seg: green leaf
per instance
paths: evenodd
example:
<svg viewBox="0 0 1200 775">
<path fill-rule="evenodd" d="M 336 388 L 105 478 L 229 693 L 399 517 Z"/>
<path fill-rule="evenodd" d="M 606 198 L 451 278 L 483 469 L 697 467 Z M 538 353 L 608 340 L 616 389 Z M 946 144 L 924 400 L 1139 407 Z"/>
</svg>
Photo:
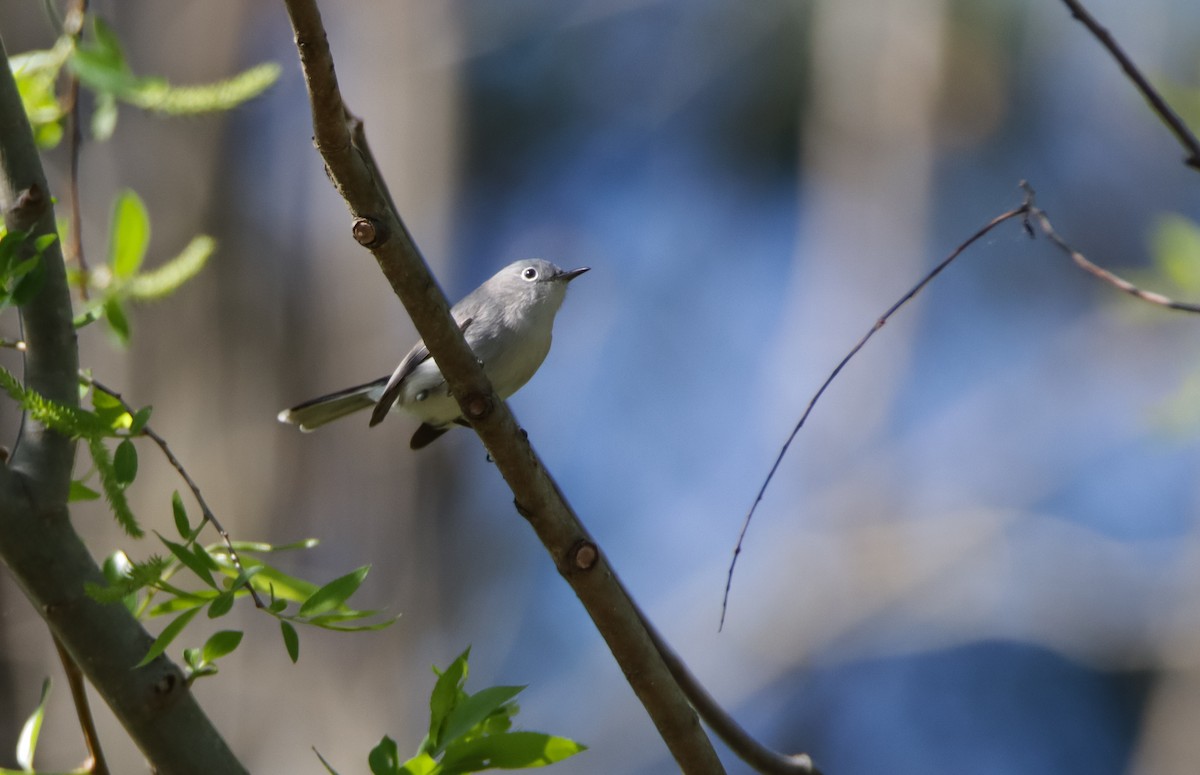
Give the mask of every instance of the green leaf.
<svg viewBox="0 0 1200 775">
<path fill-rule="evenodd" d="M 102 304 L 102 313 L 111 330 L 121 345 L 127 345 L 130 338 L 130 325 L 119 300 L 115 297 L 111 297 Z"/>
<path fill-rule="evenodd" d="M 52 121 L 43 121 L 31 122 L 34 133 L 35 144 L 42 150 L 47 150 L 55 148 L 61 141 L 64 134 L 64 130 L 59 120 Z"/>
<path fill-rule="evenodd" d="M 233 580 L 225 582 L 229 590 L 236 592 L 248 586 L 251 581 L 263 571 L 263 567 L 259 565 L 248 564 Z M 217 563 L 216 558 L 210 554 L 208 557 L 212 562 Z M 209 550 L 205 548 L 206 554 Z M 223 549 L 222 545 L 217 546 Z"/>
<path fill-rule="evenodd" d="M 88 487 L 79 480 L 72 480 L 68 496 L 68 502 L 76 502 L 97 500 L 101 497 L 100 493 Z"/>
<path fill-rule="evenodd" d="M 189 86 L 173 86 L 163 78 L 135 76 L 126 63 L 118 41 L 109 28 L 98 21 L 93 41 L 77 47 L 70 61 L 70 66 L 84 84 L 102 96 L 119 98 L 143 109 L 170 115 L 185 115 L 228 110 L 262 93 L 278 79 L 281 69 L 274 63 L 260 64 L 225 80 L 209 84 Z"/>
<path fill-rule="evenodd" d="M 212 662 L 229 654 L 237 648 L 243 637 L 243 632 L 234 630 L 223 630 L 215 633 L 207 640 L 202 649 L 202 662 Z"/>
<path fill-rule="evenodd" d="M 419 754 L 405 762 L 399 771 L 400 775 L 431 775 L 439 771 L 440 766 L 437 761 L 424 752 Z"/>
<path fill-rule="evenodd" d="M 523 690 L 524 686 L 493 686 L 469 696 L 457 705 L 449 715 L 441 732 L 442 748 L 464 736 Z"/>
<path fill-rule="evenodd" d="M 58 235 L 53 233 L 50 233 L 41 235 L 35 239 L 34 245 L 36 253 L 39 255 L 43 254 L 47 248 L 58 240 Z"/>
<path fill-rule="evenodd" d="M 42 687 L 40 700 L 35 710 L 28 718 L 22 728 L 17 745 L 16 756 L 19 766 L 27 772 L 34 772 L 34 757 L 45 713 L 46 706 L 52 685 L 50 678 L 45 678 Z"/>
<path fill-rule="evenodd" d="M 123 419 L 127 414 L 125 407 L 116 397 L 100 389 L 93 389 L 92 396 L 92 405 L 99 421 L 105 425 L 107 430 L 113 430 L 123 427 L 127 424 Z"/>
<path fill-rule="evenodd" d="M 138 467 L 138 460 L 136 448 L 130 439 L 124 439 L 118 445 L 114 457 L 114 470 L 118 483 L 125 488 L 135 480 Z"/>
<path fill-rule="evenodd" d="M 155 617 L 175 613 L 180 611 L 203 607 L 215 600 L 223 594 L 214 590 L 199 590 L 182 595 L 175 595 L 150 609 L 148 616 Z"/>
<path fill-rule="evenodd" d="M 135 79 L 127 65 L 119 42 L 110 27 L 97 17 L 93 17 L 94 23 L 92 40 L 76 46 L 69 60 L 69 67 L 79 78 L 82 83 L 92 90 L 108 97 L 127 89 Z"/>
<path fill-rule="evenodd" d="M 280 66 L 274 63 L 263 63 L 242 72 L 228 79 L 209 84 L 186 86 L 173 86 L 164 79 L 148 77 L 137 79 L 122 89 L 119 95 L 123 100 L 143 109 L 177 116 L 229 110 L 259 95 L 276 82 L 281 72 Z"/>
<path fill-rule="evenodd" d="M 126 289 L 130 297 L 139 301 L 152 301 L 168 296 L 201 271 L 216 248 L 215 240 L 205 235 L 199 235 L 190 242 L 179 255 L 159 267 L 139 274 L 130 279 Z"/>
<path fill-rule="evenodd" d="M 229 613 L 232 608 L 234 601 L 234 593 L 231 591 L 226 591 L 217 597 L 210 605 L 208 609 L 208 617 L 211 619 L 219 618 Z"/>
<path fill-rule="evenodd" d="M 61 119 L 66 115 L 55 91 L 59 72 L 69 56 L 72 46 L 70 40 L 64 37 L 52 49 L 35 51 L 9 56 L 9 62 L 25 111 L 35 135 L 35 140 L 42 149 L 52 148 L 61 140 L 62 132 Z"/>
<path fill-rule="evenodd" d="M 110 92 L 97 92 L 93 109 L 91 127 L 93 139 L 99 142 L 107 141 L 114 134 L 119 114 L 118 106 L 115 98 Z"/>
<path fill-rule="evenodd" d="M 9 273 L 11 278 L 20 278 L 30 273 L 35 267 L 39 261 L 40 257 L 35 255 L 24 259 L 11 268 Z"/>
<path fill-rule="evenodd" d="M 194 608 L 183 613 L 170 622 L 156 639 L 145 656 L 135 667 L 142 667 L 148 664 L 164 652 L 173 640 L 178 636 L 200 609 Z"/>
<path fill-rule="evenodd" d="M 93 16 L 93 35 L 94 43 L 92 50 L 114 69 L 126 69 L 124 54 L 119 40 L 114 30 L 102 17 Z"/>
<path fill-rule="evenodd" d="M 295 577 L 290 576 L 260 561 L 246 557 L 242 557 L 243 564 L 248 570 L 252 568 L 257 571 L 254 581 L 255 588 L 261 590 L 272 588 L 277 596 L 294 603 L 302 603 L 318 590 L 316 585 Z M 222 566 L 222 570 L 228 573 L 237 571 L 227 557 L 219 554 L 214 557 Z"/>
<path fill-rule="evenodd" d="M 299 652 L 299 640 L 298 635 L 294 627 L 288 621 L 280 620 L 281 631 L 287 653 L 293 663 L 298 662 Z"/>
<path fill-rule="evenodd" d="M 440 752 L 444 746 L 440 732 L 444 727 L 444 722 L 465 694 L 462 688 L 469 672 L 468 662 L 470 651 L 469 647 L 461 654 L 443 672 L 434 667 L 434 672 L 438 677 L 430 697 L 430 722 L 429 733 L 421 748 L 422 752 Z"/>
<path fill-rule="evenodd" d="M 172 497 L 172 506 L 175 525 L 178 533 L 182 537 L 186 540 L 190 538 L 191 529 L 189 519 L 181 497 L 178 491 L 174 491 Z"/>
<path fill-rule="evenodd" d="M 390 737 L 384 736 L 379 744 L 372 749 L 368 756 L 368 764 L 372 775 L 396 775 L 400 772 L 399 755 L 397 745 Z"/>
<path fill-rule="evenodd" d="M 126 554 L 122 550 L 117 550 L 105 558 L 102 564 L 102 572 L 106 580 L 110 584 L 115 584 L 124 581 L 128 579 L 132 568 L 132 564 Z"/>
<path fill-rule="evenodd" d="M 585 750 L 585 746 L 565 738 L 534 732 L 519 731 L 497 734 L 460 741 L 449 745 L 440 763 L 442 775 L 454 775 L 473 772 L 488 768 L 521 769 L 544 766 L 556 763 Z"/>
<path fill-rule="evenodd" d="M 286 544 L 279 545 L 261 542 L 241 541 L 233 541 L 232 544 L 235 550 L 240 553 L 269 553 L 309 549 L 319 545 L 319 539 L 309 538 Z M 311 589 L 315 590 L 317 586 L 313 585 Z"/>
<path fill-rule="evenodd" d="M 369 571 L 370 565 L 363 566 L 348 574 L 333 580 L 316 591 L 301 605 L 299 615 L 305 617 L 317 615 L 344 605 L 346 600 L 356 591 Z"/>
<path fill-rule="evenodd" d="M 189 673 L 187 680 L 192 683 L 199 678 L 218 674 L 218 667 L 214 664 L 205 664 Z"/>
<path fill-rule="evenodd" d="M 6 233 L 0 239 L 0 280 L 7 277 L 16 258 L 28 235 L 23 231 L 14 230 Z"/>
<path fill-rule="evenodd" d="M 136 435 L 142 433 L 147 424 L 152 412 L 152 406 L 146 406 L 136 411 L 131 417 L 129 428 L 130 434 Z"/>
<path fill-rule="evenodd" d="M 180 563 L 189 569 L 206 584 L 217 590 L 218 585 L 211 572 L 214 568 L 210 558 L 205 552 L 202 558 L 195 554 L 185 546 L 169 540 L 154 531 L 160 540 Z"/>
<path fill-rule="evenodd" d="M 125 279 L 135 275 L 144 260 L 150 237 L 150 222 L 144 203 L 134 191 L 126 189 L 119 193 L 113 207 L 110 229 L 109 262 L 115 277 Z"/>
<path fill-rule="evenodd" d="M 397 622 L 400 616 L 395 616 L 382 621 L 367 624 L 349 625 L 342 625 L 338 622 L 353 619 L 359 619 L 380 614 L 378 611 L 352 611 L 348 616 L 335 619 L 324 617 L 317 617 L 306 620 L 306 623 L 331 631 L 346 632 L 379 631 L 391 626 Z"/>
<path fill-rule="evenodd" d="M 520 709 L 516 702 L 511 702 L 502 706 L 495 712 L 484 719 L 477 728 L 477 733 L 481 735 L 502 733 L 511 730 L 513 723 L 513 718 L 518 714 Z"/>
<path fill-rule="evenodd" d="M 73 318 L 72 324 L 76 329 L 80 329 L 94 322 L 99 319 L 100 313 L 99 308 L 91 308 Z"/>
<path fill-rule="evenodd" d="M 28 259 L 13 269 L 12 275 L 20 278 L 16 283 L 10 294 L 10 302 L 17 306 L 23 306 L 30 302 L 43 285 L 45 276 L 45 268 L 40 256 L 35 256 L 34 258 Z"/>
</svg>

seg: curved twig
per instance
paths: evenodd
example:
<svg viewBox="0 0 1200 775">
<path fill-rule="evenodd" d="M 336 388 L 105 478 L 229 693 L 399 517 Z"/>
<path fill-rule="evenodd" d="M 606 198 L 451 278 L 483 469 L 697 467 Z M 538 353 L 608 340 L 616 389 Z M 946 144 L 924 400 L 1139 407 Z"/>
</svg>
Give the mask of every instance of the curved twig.
<svg viewBox="0 0 1200 775">
<path fill-rule="evenodd" d="M 1200 304 L 1181 302 L 1158 293 L 1144 290 L 1112 272 L 1096 265 L 1068 244 L 1054 229 L 1046 213 L 1035 205 L 1035 191 L 1026 181 L 1019 183 L 1026 196 L 1021 206 L 997 216 L 961 243 L 946 257 L 886 311 L 835 367 L 810 400 L 798 421 L 792 429 L 771 467 L 743 521 L 728 570 L 722 603 L 719 630 L 724 627 L 733 575 L 751 521 L 790 446 L 825 391 L 848 363 L 900 308 L 914 297 L 968 248 L 999 225 L 1015 218 L 1022 218 L 1025 230 L 1031 238 L 1036 235 L 1031 220 L 1036 221 L 1038 229 L 1080 268 L 1109 285 L 1140 300 L 1169 309 L 1200 314 Z"/>
<path fill-rule="evenodd" d="M 914 297 L 971 245 L 995 228 L 1006 221 L 1027 215 L 1030 204 L 1026 204 L 995 217 L 957 247 L 942 261 L 886 311 L 840 361 L 814 394 L 780 450 L 743 521 L 728 570 L 718 630 L 723 629 L 734 572 L 749 526 L 756 511 L 788 450 L 822 395 L 849 362 L 901 307 Z"/>
</svg>

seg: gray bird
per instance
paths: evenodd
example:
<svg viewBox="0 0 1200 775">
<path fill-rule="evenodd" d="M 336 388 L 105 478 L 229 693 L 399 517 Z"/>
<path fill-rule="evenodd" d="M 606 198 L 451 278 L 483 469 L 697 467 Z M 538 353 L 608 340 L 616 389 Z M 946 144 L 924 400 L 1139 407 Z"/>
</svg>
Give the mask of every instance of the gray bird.
<svg viewBox="0 0 1200 775">
<path fill-rule="evenodd" d="M 506 266 L 451 308 L 451 313 L 500 397 L 505 400 L 526 384 L 541 365 L 550 349 L 554 319 L 564 300 L 568 283 L 589 270 L 589 266 L 566 271 L 545 260 L 527 259 Z M 422 421 L 410 442 L 411 449 L 421 449 L 446 432 L 453 423 L 468 426 L 439 369 L 422 341 L 418 341 L 390 376 L 310 400 L 279 413 L 278 421 L 294 424 L 305 432 L 357 411 L 374 406 L 369 426 L 378 425 L 392 409 L 399 407 Z"/>
</svg>

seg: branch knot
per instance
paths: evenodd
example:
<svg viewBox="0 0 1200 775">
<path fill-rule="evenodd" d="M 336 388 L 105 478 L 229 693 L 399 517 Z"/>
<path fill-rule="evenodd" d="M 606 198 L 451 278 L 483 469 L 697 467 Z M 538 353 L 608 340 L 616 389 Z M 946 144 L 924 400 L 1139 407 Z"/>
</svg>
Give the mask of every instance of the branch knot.
<svg viewBox="0 0 1200 775">
<path fill-rule="evenodd" d="M 376 219 L 369 217 L 363 216 L 355 219 L 352 228 L 353 237 L 362 246 L 368 248 L 375 248 L 387 240 L 387 230 L 385 225 Z"/>
<path fill-rule="evenodd" d="M 485 418 L 492 413 L 495 407 L 494 401 L 490 395 L 479 393 L 474 393 L 467 396 L 463 402 L 463 409 L 469 421 L 474 422 Z"/>
</svg>

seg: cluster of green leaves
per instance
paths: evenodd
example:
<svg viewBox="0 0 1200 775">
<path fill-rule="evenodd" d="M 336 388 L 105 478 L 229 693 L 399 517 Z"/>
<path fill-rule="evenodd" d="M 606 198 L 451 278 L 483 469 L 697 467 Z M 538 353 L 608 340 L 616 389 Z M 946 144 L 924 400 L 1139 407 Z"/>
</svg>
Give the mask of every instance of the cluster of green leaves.
<svg viewBox="0 0 1200 775">
<path fill-rule="evenodd" d="M 469 695 L 465 690 L 470 649 L 467 649 L 444 670 L 433 667 L 437 679 L 430 698 L 430 729 L 413 757 L 401 763 L 396 742 L 386 735 L 368 755 L 368 764 L 372 775 L 457 775 L 491 769 L 528 769 L 556 763 L 583 751 L 586 747 L 569 739 L 542 733 L 512 730 L 513 720 L 519 709 L 513 700 L 526 687 L 520 686 L 494 686 Z M 338 774 L 322 757 L 321 762 L 332 775 Z"/>
<path fill-rule="evenodd" d="M 91 126 L 93 139 L 106 140 L 113 134 L 117 123 L 119 102 L 164 115 L 180 116 L 229 110 L 261 94 L 279 78 L 280 68 L 276 63 L 263 63 L 219 82 L 188 86 L 175 86 L 162 78 L 135 75 L 128 63 L 119 40 L 110 27 L 97 17 L 92 16 L 90 35 L 79 41 L 64 31 L 51 49 L 30 52 L 10 58 L 11 67 L 37 142 L 43 148 L 53 147 L 61 141 L 66 112 L 57 90 L 62 69 L 66 66 L 95 97 Z"/>
<path fill-rule="evenodd" d="M 143 533 L 126 500 L 124 490 L 133 481 L 137 471 L 137 454 L 131 439 L 141 433 L 152 411 L 148 407 L 131 414 L 114 398 L 98 391 L 93 393 L 93 411 L 52 401 L 24 387 L 14 375 L 0 367 L 0 388 L 32 418 L 50 428 L 74 439 L 84 440 L 91 455 L 94 467 L 85 477 L 72 482 L 71 496 L 73 500 L 97 499 L 101 495 L 85 484 L 93 475 L 99 478 L 103 492 L 117 521 L 131 537 L 140 537 Z M 108 448 L 109 439 L 119 439 L 115 455 Z"/>
<path fill-rule="evenodd" d="M 193 523 L 178 492 L 171 497 L 174 523 L 180 542 L 155 533 L 170 556 L 155 555 L 142 562 L 133 562 L 121 551 L 109 557 L 103 565 L 108 586 L 89 585 L 88 593 L 100 602 L 122 602 L 137 618 L 173 615 L 142 661 L 144 665 L 163 653 L 198 613 L 205 611 L 211 620 L 229 614 L 235 599 L 249 595 L 251 587 L 269 598 L 264 610 L 279 620 L 285 648 L 293 662 L 299 658 L 299 640 L 295 625 L 309 625 L 336 631 L 376 630 L 391 625 L 395 618 L 367 621 L 380 615 L 377 611 L 351 609 L 347 603 L 370 570 L 365 566 L 321 586 L 289 575 L 265 562 L 260 555 L 316 546 L 312 539 L 282 546 L 248 542 L 201 544 L 198 539 L 208 525 L 206 518 Z M 71 500 L 95 500 L 103 496 L 89 485 L 95 477 L 116 520 L 130 537 L 139 538 L 145 534 L 125 498 L 125 490 L 135 481 L 138 470 L 138 453 L 133 439 L 143 435 L 151 414 L 151 406 L 131 412 L 121 400 L 99 389 L 89 390 L 93 409 L 65 406 L 26 390 L 12 374 L 0 367 L 0 387 L 34 419 L 59 432 L 84 441 L 91 453 L 93 468 L 71 484 Z M 241 641 L 241 632 L 226 630 L 213 635 L 202 647 L 183 651 L 189 679 L 216 673 L 215 660 L 233 651 Z M 199 581 L 199 589 L 185 589 L 172 579 L 182 569 Z M 230 545 L 237 552 L 243 566 L 239 570 L 229 553 Z M 108 449 L 112 439 L 118 441 L 114 450 Z"/>
<path fill-rule="evenodd" d="M 279 619 L 286 649 L 293 662 L 299 658 L 299 642 L 295 623 L 342 631 L 374 630 L 389 626 L 395 618 L 366 622 L 380 612 L 354 610 L 345 603 L 366 577 L 367 566 L 320 586 L 286 574 L 261 559 L 260 555 L 316 546 L 315 539 L 281 546 L 252 542 L 200 544 L 199 539 L 209 522 L 202 518 L 193 525 L 179 492 L 172 495 L 172 511 L 179 542 L 154 532 L 170 556 L 154 555 L 142 562 L 131 562 L 123 551 L 111 555 L 102 566 L 109 586 L 89 585 L 88 594 L 102 602 L 122 602 L 138 618 L 174 615 L 142 660 L 143 665 L 160 656 L 200 611 L 205 610 L 209 619 L 217 619 L 229 613 L 236 598 L 247 596 L 251 587 L 270 597 L 264 610 Z M 125 490 L 135 481 L 138 471 L 138 453 L 133 439 L 143 435 L 152 410 L 150 406 L 131 412 L 121 400 L 100 389 L 89 390 L 93 409 L 69 407 L 47 400 L 23 388 L 14 376 L 0 367 L 0 386 L 35 419 L 65 434 L 86 441 L 94 467 L 71 485 L 71 500 L 96 500 L 102 495 L 88 485 L 95 477 L 115 518 L 130 537 L 141 538 L 144 534 L 125 497 Z M 202 647 L 183 651 L 189 679 L 216 673 L 215 660 L 235 650 L 242 634 L 232 630 L 215 633 Z M 199 581 L 199 589 L 185 589 L 172 579 L 182 569 Z M 240 570 L 228 552 L 231 545 L 243 563 Z M 116 448 L 110 452 L 107 444 L 116 439 Z"/>
<path fill-rule="evenodd" d="M 173 494 L 172 508 L 178 541 L 156 534 L 168 553 L 133 563 L 124 552 L 113 553 L 103 565 L 108 584 L 87 590 L 98 600 L 124 603 L 137 617 L 172 617 L 142 660 L 144 665 L 163 653 L 202 610 L 213 620 L 229 614 L 235 599 L 255 593 L 268 599 L 264 610 L 279 620 L 285 649 L 294 662 L 299 656 L 298 624 L 342 631 L 380 629 L 395 620 L 377 618 L 378 612 L 353 610 L 346 603 L 368 573 L 364 567 L 321 586 L 290 576 L 264 561 L 263 556 L 285 550 L 313 547 L 315 540 L 278 547 L 263 543 L 200 543 L 200 537 L 210 521 L 203 518 L 193 524 L 178 493 Z M 229 110 L 260 94 L 277 80 L 280 70 L 276 64 L 260 65 L 221 82 L 180 88 L 161 78 L 135 75 L 112 28 L 91 15 L 90 34 L 77 38 L 64 30 L 52 48 L 12 57 L 10 63 L 39 146 L 49 148 L 61 141 L 66 110 L 58 89 L 66 67 L 95 98 L 91 132 L 96 140 L 109 139 L 116 125 L 118 102 L 168 116 Z M 145 535 L 125 496 L 139 472 L 136 439 L 145 435 L 152 408 L 131 409 L 117 396 L 94 387 L 88 374 L 81 377 L 81 407 L 62 405 L 26 389 L 16 377 L 0 367 L 0 388 L 36 421 L 85 444 L 93 466 L 71 482 L 70 501 L 105 499 L 117 522 L 132 539 Z M 86 274 L 75 268 L 70 274 L 71 284 L 84 292 L 84 310 L 74 319 L 77 328 L 102 319 L 119 344 L 127 344 L 131 333 L 127 305 L 164 298 L 200 272 L 215 248 L 212 238 L 198 235 L 175 257 L 150 270 L 143 269 L 150 241 L 150 218 L 144 203 L 135 192 L 118 191 L 111 211 L 106 259 Z M 42 277 L 42 253 L 57 237 L 40 237 L 31 244 L 24 233 L 5 233 L 0 226 L 0 309 L 29 301 Z M 183 658 L 190 680 L 217 672 L 216 661 L 236 649 L 243 635 L 235 630 L 220 630 L 198 647 L 184 649 Z M 179 583 L 180 570 L 196 580 L 191 585 Z M 231 558 L 231 545 L 241 560 L 240 568 Z"/>
<path fill-rule="evenodd" d="M 281 71 L 276 63 L 263 63 L 219 82 L 179 87 L 162 78 L 135 75 L 116 35 L 102 19 L 90 15 L 89 35 L 77 38 L 64 30 L 53 47 L 10 57 L 10 65 L 38 145 L 49 149 L 61 141 L 66 110 L 64 97 L 58 92 L 65 67 L 94 98 L 91 126 L 93 140 L 104 141 L 113 135 L 117 122 L 119 104 L 124 103 L 162 115 L 178 116 L 227 111 L 261 94 L 277 80 Z M 107 262 L 86 276 L 77 271 L 72 274 L 72 283 L 98 296 L 76 319 L 78 327 L 103 318 L 119 343 L 127 344 L 130 332 L 125 302 L 155 300 L 170 294 L 199 271 L 213 251 L 215 242 L 205 234 L 197 236 L 175 257 L 151 272 L 140 272 L 149 242 L 149 220 L 143 202 L 131 191 L 121 192 L 115 200 L 110 226 Z"/>
<path fill-rule="evenodd" d="M 206 526 L 204 519 L 193 525 L 177 491 L 172 500 L 178 542 L 155 533 L 169 554 L 152 556 L 143 562 L 132 562 L 122 551 L 110 555 L 102 566 L 108 586 L 90 585 L 87 592 L 101 602 L 122 602 L 137 618 L 172 616 L 138 666 L 146 665 L 166 650 L 202 610 L 214 621 L 230 613 L 235 600 L 250 595 L 251 586 L 267 598 L 264 611 L 279 620 L 284 646 L 293 663 L 300 657 L 297 624 L 344 632 L 382 629 L 395 622 L 395 617 L 366 621 L 380 612 L 354 610 L 346 604 L 368 574 L 368 565 L 320 586 L 287 574 L 263 560 L 263 555 L 315 547 L 317 542 L 311 539 L 280 546 L 254 542 L 232 542 L 241 562 L 241 569 L 234 563 L 226 543 L 200 544 L 197 539 Z M 217 673 L 216 661 L 236 649 L 244 634 L 237 630 L 221 630 L 209 637 L 201 647 L 183 649 L 183 659 L 188 681 Z M 173 577 L 184 569 L 201 582 L 197 588 L 183 589 Z"/>
<path fill-rule="evenodd" d="M 115 199 L 110 220 L 108 250 L 105 262 L 91 270 L 85 278 L 77 269 L 71 273 L 71 282 L 77 286 L 86 285 L 90 292 L 89 300 L 75 320 L 76 327 L 80 328 L 98 319 L 104 319 L 118 344 L 125 345 L 129 341 L 131 330 L 126 308 L 128 302 L 143 302 L 159 300 L 171 294 L 199 273 L 215 249 L 215 241 L 207 235 L 198 235 L 176 256 L 152 270 L 142 270 L 150 239 L 150 220 L 144 201 L 132 190 L 122 190 Z"/>
</svg>

